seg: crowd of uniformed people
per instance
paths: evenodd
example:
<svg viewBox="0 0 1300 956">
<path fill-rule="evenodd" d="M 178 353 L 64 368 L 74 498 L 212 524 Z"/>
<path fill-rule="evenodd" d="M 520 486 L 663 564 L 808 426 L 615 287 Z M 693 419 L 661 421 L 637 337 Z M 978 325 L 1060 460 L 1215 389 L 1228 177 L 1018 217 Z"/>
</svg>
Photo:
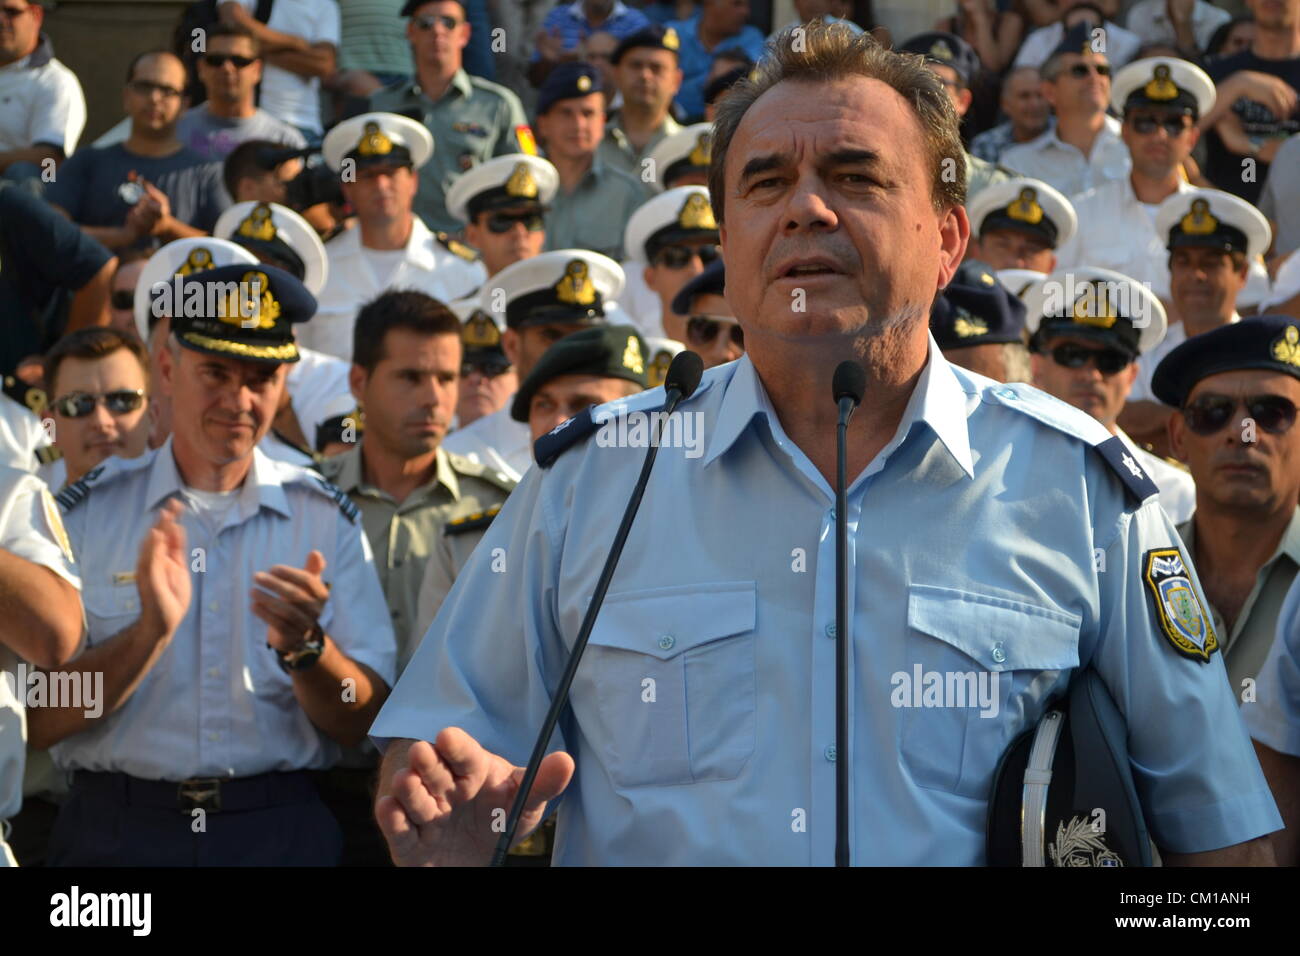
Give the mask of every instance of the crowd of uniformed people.
<svg viewBox="0 0 1300 956">
<path fill-rule="evenodd" d="M 931 304 L 923 418 L 954 458 L 908 452 L 915 475 L 1046 455 L 1064 514 L 1098 477 L 1038 423 L 1090 437 L 1143 512 L 1099 494 L 1091 507 L 1171 539 L 1125 562 L 1127 609 L 1100 629 L 1146 635 L 1119 684 L 1146 678 L 1187 726 L 1251 740 L 1277 808 L 1272 808 L 1248 745 L 1184 781 L 1173 752 L 1152 757 L 1152 831 L 1165 854 L 1207 852 L 1269 834 L 1277 860 L 1296 863 L 1300 760 L 1300 271 L 1300 0 L 960 0 L 925 33 L 901 34 L 884 6 L 835 0 L 521 3 L 448 0 L 231 0 L 192 5 L 176 50 L 139 50 L 125 75 L 122 121 L 91 143 L 79 79 L 55 57 L 36 0 L 4 0 L 0 12 L 0 364 L 0 457 L 0 860 L 28 865 L 383 865 L 415 859 L 406 838 L 431 818 L 379 771 L 389 739 L 438 740 L 438 767 L 457 769 L 468 744 L 438 736 L 455 713 L 522 764 L 558 668 L 547 633 L 571 639 L 636 473 L 620 465 L 603 474 L 598 451 L 546 482 L 535 444 L 597 404 L 651 408 L 675 354 L 689 348 L 704 359 L 706 423 L 702 457 L 673 464 L 714 470 L 707 495 L 675 476 L 647 497 L 629 565 L 592 640 L 597 661 L 557 734 L 577 757 L 576 794 L 513 851 L 517 862 L 545 862 L 560 828 L 566 862 L 823 862 L 824 822 L 807 849 L 756 836 L 738 856 L 713 853 L 735 792 L 681 824 L 668 804 L 752 772 L 824 816 L 826 702 L 801 701 L 792 740 L 764 720 L 764 674 L 787 665 L 731 635 L 822 625 L 834 581 L 824 515 L 782 504 L 795 486 L 767 475 L 764 456 L 800 443 L 770 356 L 773 334 L 751 311 L 768 274 L 722 248 L 729 220 L 795 177 L 772 144 L 737 188 L 712 158 L 714 123 L 729 98 L 769 89 L 774 44 L 797 57 L 805 34 L 905 53 L 940 85 L 964 169 L 827 160 L 822 179 L 794 197 L 783 229 L 818 236 L 848 228 L 835 204 L 933 179 L 937 205 L 964 206 L 970 239 Z M 1048 605 L 1084 556 L 1035 504 L 935 562 L 904 560 L 901 551 L 953 549 L 907 511 L 969 507 L 875 470 L 909 434 L 902 426 L 860 483 L 896 510 L 857 537 L 859 589 L 883 588 L 871 627 L 937 636 L 946 651 L 923 660 L 1011 673 L 1033 706 L 1007 704 L 996 736 L 918 712 L 854 755 L 900 767 L 918 808 L 874 853 L 863 829 L 857 862 L 982 862 L 941 848 L 944 828 L 986 800 L 994 756 L 1050 696 L 1026 674 L 1079 667 L 1092 611 L 973 612 L 957 598 L 973 566 L 1040 565 L 1038 593 Z M 811 298 L 853 259 L 832 241 L 775 281 Z M 964 388 L 990 405 L 1023 403 L 1035 427 L 976 425 L 952 424 Z M 809 586 L 772 608 L 764 577 L 811 543 Z M 645 680 L 685 701 L 679 714 L 614 699 Z M 749 420 L 773 410 L 773 445 L 745 445 Z M 1223 808 L 1196 822 L 1173 821 L 1179 801 Z M 412 756 L 408 767 L 434 792 L 437 768 Z M 1224 699 L 1187 715 L 1208 679 Z M 768 129 L 806 122 L 797 100 Z M 610 824 L 625 798 L 644 822 Z M 818 674 L 834 646 L 810 645 Z M 829 379 L 805 385 L 830 407 Z M 672 534 L 692 521 L 691 553 Z M 1013 482 L 981 494 L 1030 494 Z"/>
</svg>

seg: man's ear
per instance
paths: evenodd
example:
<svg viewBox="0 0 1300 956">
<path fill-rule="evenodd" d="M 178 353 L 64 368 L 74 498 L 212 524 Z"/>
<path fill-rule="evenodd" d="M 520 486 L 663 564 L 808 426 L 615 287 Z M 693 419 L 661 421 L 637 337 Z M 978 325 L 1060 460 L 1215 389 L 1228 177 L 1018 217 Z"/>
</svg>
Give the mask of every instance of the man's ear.
<svg viewBox="0 0 1300 956">
<path fill-rule="evenodd" d="M 502 349 L 508 359 L 512 365 L 517 366 L 520 355 L 521 347 L 519 332 L 514 329 L 507 328 L 502 334 L 501 343 Z"/>
<path fill-rule="evenodd" d="M 940 273 L 935 292 L 947 286 L 951 281 L 961 263 L 971 236 L 970 224 L 964 206 L 956 205 L 946 210 L 940 225 Z"/>
<path fill-rule="evenodd" d="M 169 342 L 164 342 L 157 355 L 157 361 L 159 373 L 159 383 L 163 394 L 170 397 L 174 392 L 173 383 L 176 370 L 176 358 L 173 354 Z"/>
<path fill-rule="evenodd" d="M 368 380 L 368 374 L 365 368 L 358 364 L 354 363 L 350 367 L 348 377 L 349 388 L 354 397 L 361 405 Z"/>
<path fill-rule="evenodd" d="M 654 281 L 655 269 L 648 265 L 643 268 L 643 279 L 647 287 L 652 291 L 657 292 Z"/>
<path fill-rule="evenodd" d="M 1169 446 L 1174 458 L 1185 464 L 1187 460 L 1186 437 L 1185 424 L 1181 412 L 1176 411 L 1166 419 L 1166 428 Z"/>
</svg>

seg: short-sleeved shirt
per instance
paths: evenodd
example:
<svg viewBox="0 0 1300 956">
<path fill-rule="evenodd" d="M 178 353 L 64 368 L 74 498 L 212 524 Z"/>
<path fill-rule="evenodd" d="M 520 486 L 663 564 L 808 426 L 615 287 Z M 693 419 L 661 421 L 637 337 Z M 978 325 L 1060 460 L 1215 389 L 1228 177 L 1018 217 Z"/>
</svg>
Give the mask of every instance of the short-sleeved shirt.
<svg viewBox="0 0 1300 956">
<path fill-rule="evenodd" d="M 624 257 L 623 242 L 627 222 L 638 207 L 651 197 L 650 188 L 638 179 L 607 164 L 598 150 L 593 158 L 591 167 L 571 193 L 561 187 L 556 193 L 545 216 L 546 239 L 545 246 L 546 251 L 569 248 L 589 249 L 619 261 Z"/>
<path fill-rule="evenodd" d="M 741 51 L 752 61 L 756 62 L 761 58 L 766 41 L 761 31 L 751 25 L 746 25 L 736 34 L 724 39 L 711 49 L 705 48 L 697 33 L 702 15 L 698 12 L 689 19 L 670 23 L 680 39 L 679 63 L 683 73 L 683 82 L 675 100 L 688 122 L 695 122 L 704 116 L 703 91 L 714 57 L 719 53 L 735 50 Z"/>
<path fill-rule="evenodd" d="M 47 568 L 80 590 L 80 578 L 56 506 L 43 482 L 29 473 L 0 464 L 0 548 L 28 561 Z M 0 821 L 13 816 L 21 805 L 23 771 L 26 751 L 25 688 L 18 680 L 20 662 L 17 654 L 0 642 Z M 0 831 L 0 849 L 3 845 L 3 835 Z"/>
<path fill-rule="evenodd" d="M 1243 689 L 1243 680 L 1256 678 L 1272 645 L 1279 615 L 1284 599 L 1300 567 L 1300 507 L 1289 522 L 1273 555 L 1259 567 L 1252 589 L 1237 615 L 1231 630 L 1227 629 L 1219 612 L 1211 605 L 1207 605 L 1212 614 L 1230 684 L 1234 693 L 1239 696 Z M 1194 517 L 1178 526 L 1178 530 L 1194 560 L 1195 542 Z"/>
<path fill-rule="evenodd" d="M 621 119 L 617 117 L 607 124 L 605 135 L 599 147 L 599 154 L 602 160 L 608 167 L 617 169 L 637 179 L 642 175 L 642 162 L 663 139 L 680 131 L 681 126 L 669 115 L 642 148 L 638 149 L 629 141 L 621 125 Z"/>
<path fill-rule="evenodd" d="M 1203 662 L 1178 651 L 1143 570 L 1156 559 L 1183 583 L 1193 610 L 1201 590 L 1175 530 L 1154 495 L 1144 496 L 1092 446 L 1112 439 L 1100 422 L 1028 386 L 1000 384 L 949 365 L 931 338 L 928 358 L 892 439 L 847 489 L 850 710 L 846 753 L 836 750 L 835 493 L 785 431 L 748 355 L 707 371 L 658 459 L 596 623 L 551 747 L 572 753 L 578 770 L 558 806 L 557 864 L 829 865 L 835 856 L 836 761 L 850 761 L 854 864 L 983 865 L 989 798 L 995 768 L 1009 744 L 1037 722 L 1077 668 L 1090 665 L 1102 677 L 1128 723 L 1131 766 L 1151 833 L 1162 849 L 1201 852 L 1253 839 L 1282 826 L 1216 653 Z M 459 726 L 515 765 L 525 763 L 580 627 L 622 508 L 646 456 L 622 415 L 662 408 L 660 387 L 595 410 L 612 424 L 526 474 L 482 539 L 370 731 L 376 739 L 431 739 L 445 726 Z M 899 681 L 932 681 L 926 674 L 985 676 L 997 714 L 971 706 L 908 706 Z"/>
<path fill-rule="evenodd" d="M 541 30 L 548 33 L 556 29 L 561 33 L 563 51 L 572 52 L 594 32 L 608 33 L 620 40 L 649 26 L 652 22 L 642 11 L 627 5 L 620 0 L 615 0 L 609 15 L 599 26 L 593 27 L 589 23 L 581 0 L 571 3 L 559 3 L 553 7 L 542 22 Z M 540 52 L 534 51 L 533 60 L 540 60 Z"/>
<path fill-rule="evenodd" d="M 1278 151 L 1274 162 L 1270 166 L 1259 200 L 1259 210 L 1275 224 L 1274 247 L 1276 255 L 1285 255 L 1300 248 L 1300 133 L 1290 137 Z"/>
<path fill-rule="evenodd" d="M 405 31 L 406 20 L 399 15 L 406 0 L 346 0 L 339 4 L 340 24 L 340 43 L 338 55 L 339 70 L 365 70 L 374 73 L 411 75 L 414 68 L 409 44 Z"/>
<path fill-rule="evenodd" d="M 1059 21 L 1036 29 L 1027 35 L 1016 56 L 1014 67 L 1028 66 L 1041 67 L 1050 57 L 1064 37 L 1064 25 Z M 1135 58 L 1143 43 L 1142 39 L 1134 33 L 1108 21 L 1104 24 L 1106 44 L 1105 55 L 1113 70 L 1123 66 Z"/>
<path fill-rule="evenodd" d="M 1087 157 L 1076 147 L 1060 140 L 1054 125 L 1034 140 L 1008 147 L 1002 154 L 1001 164 L 1021 175 L 1046 182 L 1066 196 L 1075 195 L 1109 180 L 1127 177 L 1131 169 L 1131 156 L 1120 135 L 1120 122 L 1110 117 L 1105 117 L 1103 127 L 1098 134 Z"/>
<path fill-rule="evenodd" d="M 259 101 L 259 106 L 280 119 L 296 127 L 319 133 L 322 129 L 320 109 L 320 80 L 316 77 L 309 78 L 264 61 Z M 340 16 L 338 3 L 333 0 L 274 0 L 266 26 L 273 30 L 302 37 L 310 44 L 327 43 L 337 48 L 340 41 Z M 220 3 L 236 2 L 251 14 L 255 14 L 259 0 L 219 0 Z"/>
<path fill-rule="evenodd" d="M 23 358 L 44 353 L 62 333 L 54 297 L 61 289 L 70 294 L 88 283 L 113 256 L 106 248 L 29 191 L 0 182 L 0 310 L 4 323 L 4 334 L 0 336 L 0 374 L 9 375 Z M 61 181 L 71 160 L 67 160 L 58 172 Z"/>
<path fill-rule="evenodd" d="M 87 111 L 81 86 L 75 74 L 55 57 L 47 37 L 42 35 L 35 50 L 28 56 L 0 68 L 0 151 L 28 148 L 35 145 L 49 145 L 69 156 L 74 151 L 86 123 Z"/>
<path fill-rule="evenodd" d="M 1215 186 L 1256 204 L 1271 165 L 1257 160 L 1253 177 L 1243 177 L 1243 157 L 1228 150 L 1216 132 L 1212 129 L 1206 131 L 1207 160 L 1204 169 L 1205 175 Z M 1276 117 L 1266 105 L 1242 97 L 1233 104 L 1232 113 L 1240 120 L 1243 132 L 1257 146 L 1274 139 L 1283 139 L 1300 132 L 1300 105 L 1289 117 Z M 1232 56 L 1213 60 L 1206 67 L 1206 71 L 1217 84 L 1239 70 L 1248 70 L 1266 73 L 1280 78 L 1295 90 L 1300 91 L 1300 56 L 1279 60 L 1263 59 L 1248 49 Z"/>
<path fill-rule="evenodd" d="M 414 82 L 401 83 L 376 92 L 369 99 L 368 110 L 400 113 L 420 119 L 433 135 L 435 146 L 432 156 L 419 171 L 419 186 L 415 202 L 415 211 L 433 231 L 458 232 L 464 225 L 449 214 L 445 205 L 445 193 L 457 177 L 474 166 L 495 156 L 520 152 L 536 152 L 520 99 L 508 88 L 468 74 L 463 69 L 457 71 L 447 89 L 437 102 L 431 101 Z"/>
<path fill-rule="evenodd" d="M 372 557 L 355 509 L 344 495 L 312 471 L 269 459 L 255 448 L 251 470 L 215 530 L 187 504 L 179 520 L 186 533 L 192 592 L 191 603 L 173 638 L 128 700 L 117 710 L 51 748 L 60 770 L 117 771 L 150 780 L 182 780 L 194 777 L 244 777 L 269 772 L 328 768 L 340 757 L 340 747 L 313 724 L 295 697 L 292 679 L 267 643 L 267 625 L 250 609 L 254 574 L 280 563 L 301 568 L 311 550 L 319 550 L 327 561 L 322 577 L 332 588 L 319 623 L 345 656 L 374 670 L 383 681 L 393 682 L 396 647 Z M 101 644 L 137 620 L 141 609 L 134 575 L 140 543 L 169 499 L 187 497 L 169 441 L 136 459 L 112 458 L 56 495 L 82 572 L 89 646 Z"/>
<path fill-rule="evenodd" d="M 400 503 L 363 477 L 362 442 L 348 451 L 324 460 L 324 475 L 351 498 L 361 512 L 361 520 L 372 550 L 398 644 L 397 673 L 405 667 L 421 635 L 414 633 L 419 613 L 417 598 L 426 565 L 448 520 L 480 512 L 502 502 L 515 483 L 501 473 L 438 448 L 435 477 L 412 492 Z"/>
<path fill-rule="evenodd" d="M 240 144 L 249 140 L 265 140 L 293 148 L 301 148 L 307 145 L 306 139 L 298 129 L 259 108 L 249 117 L 231 119 L 217 116 L 210 111 L 208 104 L 204 103 L 185 112 L 179 120 L 176 135 L 186 147 L 206 160 L 222 161 Z"/>
<path fill-rule="evenodd" d="M 83 226 L 116 227 L 124 224 L 131 207 L 118 191 L 133 170 L 169 197 L 171 215 L 180 221 L 205 232 L 211 232 L 219 216 L 229 202 L 221 178 L 221 163 L 209 161 L 186 147 L 164 157 L 141 156 L 130 152 L 123 143 L 106 147 L 82 149 L 60 165 L 56 179 L 45 188 L 47 201 L 67 211 L 73 221 Z"/>
<path fill-rule="evenodd" d="M 1275 638 L 1269 654 L 1259 672 L 1254 702 L 1243 702 L 1242 712 L 1245 723 L 1253 738 L 1280 753 L 1300 758 L 1300 580 L 1296 580 L 1287 593 L 1278 617 Z"/>
</svg>

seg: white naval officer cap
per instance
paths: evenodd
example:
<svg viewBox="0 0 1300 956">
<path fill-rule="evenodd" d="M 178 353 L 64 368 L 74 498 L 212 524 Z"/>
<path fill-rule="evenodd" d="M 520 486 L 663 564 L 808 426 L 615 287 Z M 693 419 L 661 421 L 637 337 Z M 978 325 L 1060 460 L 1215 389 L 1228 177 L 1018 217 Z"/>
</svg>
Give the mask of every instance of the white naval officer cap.
<svg viewBox="0 0 1300 956">
<path fill-rule="evenodd" d="M 456 178 L 446 194 L 445 203 L 449 214 L 463 223 L 470 223 L 481 211 L 510 207 L 526 203 L 549 204 L 558 190 L 558 171 L 548 160 L 522 153 L 516 153 L 495 157 L 473 167 Z"/>
<path fill-rule="evenodd" d="M 988 230 L 1008 229 L 1029 234 L 1046 242 L 1054 249 L 1065 245 L 1077 232 L 1077 216 L 1073 205 L 1062 193 L 1043 181 L 1026 177 L 1017 177 L 984 187 L 970 202 L 968 212 L 972 233 L 978 237 Z"/>
<path fill-rule="evenodd" d="M 685 345 L 677 340 L 661 337 L 654 337 L 642 336 L 646 346 L 648 363 L 647 368 L 648 388 L 654 388 L 663 384 L 669 367 L 673 358 L 680 352 L 685 350 Z"/>
<path fill-rule="evenodd" d="M 220 215 L 213 229 L 213 235 L 225 238 L 249 250 L 262 261 L 288 271 L 301 281 L 314 296 L 318 296 L 328 277 L 328 260 L 325 248 L 314 228 L 297 212 L 281 204 L 252 201 L 235 203 Z"/>
<path fill-rule="evenodd" d="M 177 275 L 186 276 L 224 266 L 239 264 L 255 264 L 259 261 L 252 252 L 231 241 L 207 236 L 177 239 L 161 247 L 148 259 L 137 280 L 133 300 L 136 329 L 141 341 L 147 343 L 151 325 L 152 288 L 159 283 L 171 283 Z"/>
<path fill-rule="evenodd" d="M 652 262 L 657 252 L 665 246 L 692 240 L 703 239 L 714 244 L 719 240 L 718 226 L 713 214 L 708 191 L 705 187 L 692 185 L 674 188 L 651 198 L 634 211 L 625 228 L 624 248 L 629 259 L 644 264 Z"/>
<path fill-rule="evenodd" d="M 1026 295 L 1034 285 L 1048 278 L 1047 274 L 1036 270 L 1015 268 L 1009 268 L 1000 270 L 996 270 L 995 274 L 1001 285 L 1024 302 Z"/>
<path fill-rule="evenodd" d="M 370 112 L 344 120 L 332 128 L 323 139 L 322 154 L 327 166 L 336 171 L 342 171 L 344 159 L 351 158 L 360 166 L 368 164 L 409 164 L 419 170 L 428 160 L 434 151 L 434 141 L 430 132 L 423 124 L 401 115 L 385 112 Z"/>
<path fill-rule="evenodd" d="M 648 157 L 653 178 L 649 180 L 657 190 L 662 191 L 680 183 L 675 181 L 682 177 L 692 176 L 706 178 L 711 158 L 712 123 L 704 122 L 688 126 L 665 138 L 652 149 Z"/>
<path fill-rule="evenodd" d="M 1046 334 L 1077 334 L 1119 346 L 1134 355 L 1146 354 L 1165 337 L 1168 316 L 1158 298 L 1142 283 L 1124 274 L 1097 267 L 1082 266 L 1068 269 L 1059 269 L 1029 288 L 1024 295 L 1026 310 L 1025 324 L 1032 346 L 1040 329 Z"/>
<path fill-rule="evenodd" d="M 1215 84 L 1204 71 L 1189 61 L 1172 57 L 1150 57 L 1128 64 L 1113 77 L 1111 85 L 1111 105 L 1121 115 L 1130 107 L 1153 107 L 1179 110 L 1197 117 L 1206 115 L 1214 106 L 1216 99 Z"/>
<path fill-rule="evenodd" d="M 1196 189 L 1171 195 L 1157 207 L 1155 226 L 1157 234 L 1171 251 L 1178 246 L 1202 246 L 1221 250 L 1242 252 L 1252 259 L 1263 254 L 1271 243 L 1272 231 L 1268 221 L 1260 211 L 1247 201 L 1227 192 L 1214 189 Z"/>
<path fill-rule="evenodd" d="M 480 308 L 493 317 L 504 315 L 506 327 L 511 328 L 551 323 L 578 324 L 596 324 L 606 321 L 605 308 L 614 303 L 624 286 L 624 272 L 617 262 L 603 255 L 584 249 L 565 249 L 548 252 L 513 263 L 490 278 L 480 290 Z"/>
</svg>

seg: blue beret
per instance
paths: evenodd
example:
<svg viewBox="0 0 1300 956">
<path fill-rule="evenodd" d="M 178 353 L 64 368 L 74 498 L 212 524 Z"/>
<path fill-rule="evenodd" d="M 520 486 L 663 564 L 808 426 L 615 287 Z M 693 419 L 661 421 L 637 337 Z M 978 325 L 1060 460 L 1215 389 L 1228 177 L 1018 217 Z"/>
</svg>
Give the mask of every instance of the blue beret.
<svg viewBox="0 0 1300 956">
<path fill-rule="evenodd" d="M 1023 342 L 1026 308 L 1023 302 L 1003 286 L 990 266 L 976 260 L 968 260 L 960 266 L 952 281 L 937 297 L 932 308 L 930 326 L 935 339 L 941 350 L 979 345 Z"/>
<path fill-rule="evenodd" d="M 977 53 L 966 41 L 953 34 L 939 31 L 930 31 L 912 37 L 899 48 L 900 52 L 919 54 L 925 57 L 927 61 L 951 67 L 956 71 L 963 84 L 968 86 L 981 67 L 981 63 Z"/>
<path fill-rule="evenodd" d="M 725 263 L 721 257 L 713 261 L 700 273 L 687 282 L 672 299 L 671 306 L 673 312 L 683 316 L 689 314 L 692 300 L 698 296 L 708 294 L 724 295 L 725 286 Z"/>
<path fill-rule="evenodd" d="M 1208 376 L 1233 370 L 1254 369 L 1278 372 L 1300 378 L 1300 321 L 1287 315 L 1266 315 L 1246 319 L 1191 337 L 1170 351 L 1156 367 L 1152 379 L 1152 391 L 1162 402 L 1180 408 L 1195 384 Z"/>
<path fill-rule="evenodd" d="M 675 29 L 653 23 L 627 36 L 620 41 L 611 56 L 611 63 L 617 65 L 623 56 L 632 49 L 640 47 L 668 50 L 679 57 L 680 39 Z"/>
<path fill-rule="evenodd" d="M 170 298 L 169 307 L 159 310 L 171 317 L 172 330 L 181 345 L 193 350 L 243 360 L 274 363 L 299 361 L 292 324 L 308 321 L 316 313 L 317 301 L 300 280 L 286 271 L 264 264 L 235 264 L 176 278 L 164 288 L 154 287 L 155 309 L 159 298 Z"/>
<path fill-rule="evenodd" d="M 592 93 L 603 92 L 603 85 L 600 72 L 591 64 L 583 62 L 560 64 L 550 72 L 539 91 L 536 109 L 538 115 L 545 114 L 555 102 L 564 99 L 584 97 Z"/>
<path fill-rule="evenodd" d="M 1062 39 L 1050 56 L 1066 53 L 1073 53 L 1082 55 L 1094 52 L 1092 48 L 1092 32 L 1095 28 L 1086 21 L 1080 21 L 1064 32 Z"/>
</svg>

